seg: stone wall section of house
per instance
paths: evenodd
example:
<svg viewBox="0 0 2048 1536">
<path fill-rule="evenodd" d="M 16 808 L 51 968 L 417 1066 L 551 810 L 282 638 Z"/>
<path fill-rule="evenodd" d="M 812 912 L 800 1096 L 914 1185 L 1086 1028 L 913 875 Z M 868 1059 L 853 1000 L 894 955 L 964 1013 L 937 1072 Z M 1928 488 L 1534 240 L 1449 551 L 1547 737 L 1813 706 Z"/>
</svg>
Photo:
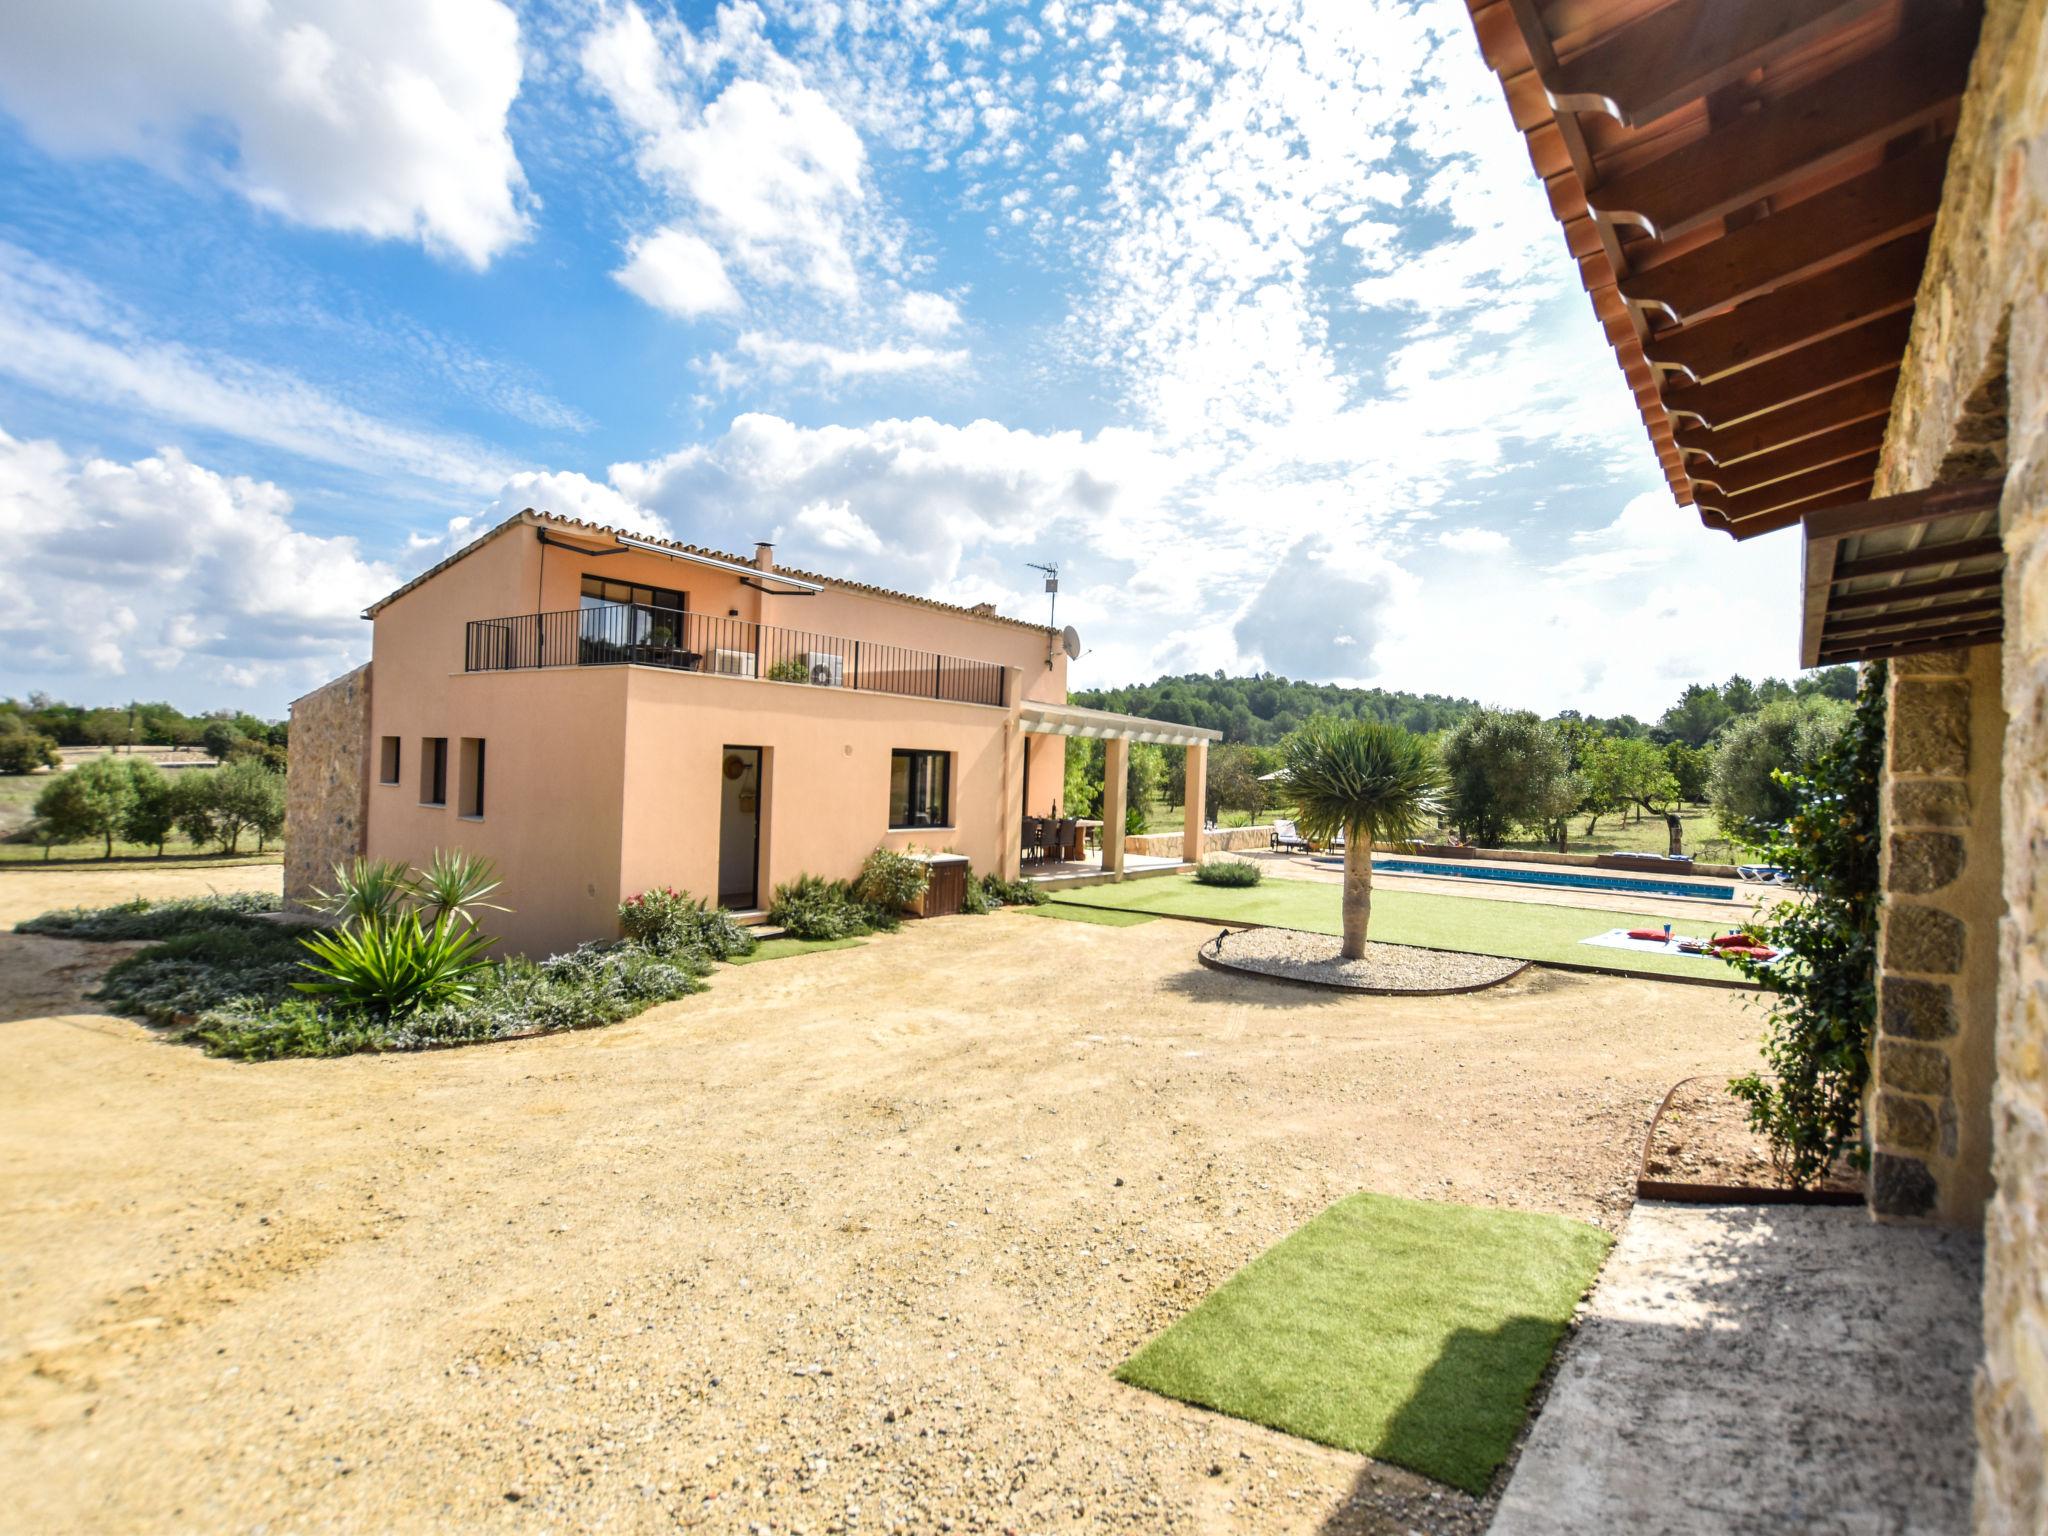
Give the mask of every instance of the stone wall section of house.
<svg viewBox="0 0 2048 1536">
<path fill-rule="evenodd" d="M 2003 914 L 2000 931 L 1992 1124 L 1994 1193 L 1985 1210 L 1984 1356 L 1976 1388 L 1977 1467 L 1973 1519 L 1980 1536 L 2037 1536 L 2048 1529 L 2048 1102 L 2048 0 L 1987 0 L 1978 50 L 1965 99 L 1876 492 L 1884 494 L 2005 469 L 2001 522 L 2007 561 L 2004 593 L 2003 694 L 2008 724 L 2002 763 Z"/>
<path fill-rule="evenodd" d="M 1951 1224 L 1976 1225 L 1990 1191 L 1990 1131 L 2000 911 L 1999 769 L 2004 727 L 1997 646 L 1902 658 L 1892 668 L 1883 815 L 1884 900 L 1880 916 L 1877 1036 L 1873 1056 L 1871 1206 L 1881 1218 L 1935 1218 Z"/>
<path fill-rule="evenodd" d="M 297 700 L 290 707 L 290 742 L 286 797 L 287 803 L 284 892 L 287 909 L 303 911 L 311 894 L 330 882 L 333 865 L 359 855 L 365 847 L 370 775 L 368 726 L 370 717 L 371 666 L 367 663 Z"/>
</svg>

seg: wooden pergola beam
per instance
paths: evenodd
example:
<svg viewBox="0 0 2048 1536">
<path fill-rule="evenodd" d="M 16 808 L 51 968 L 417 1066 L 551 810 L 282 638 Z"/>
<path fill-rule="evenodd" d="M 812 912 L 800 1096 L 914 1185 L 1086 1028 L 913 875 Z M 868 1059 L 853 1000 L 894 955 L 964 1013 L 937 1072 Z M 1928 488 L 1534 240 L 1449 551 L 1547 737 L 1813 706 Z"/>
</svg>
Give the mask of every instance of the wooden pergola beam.
<svg viewBox="0 0 2048 1536">
<path fill-rule="evenodd" d="M 2002 591 L 2003 566 L 1987 571 L 1831 596 L 1828 605 L 1829 613 L 1845 613 L 1956 594 Z"/>
<path fill-rule="evenodd" d="M 1931 226 L 1938 209 L 1949 143 L 1944 139 L 1918 147 L 1875 169 L 1664 262 L 1621 277 L 1617 289 L 1629 302 L 1657 306 L 1679 323 L 1832 267 L 1907 233 Z"/>
<path fill-rule="evenodd" d="M 2003 497 L 2004 477 L 2000 476 L 1948 483 L 1857 503 L 1846 503 L 1810 514 L 1806 524 L 1809 539 L 1840 539 L 1881 530 L 1926 524 L 1945 518 L 1995 511 Z M 1921 545 L 1922 549 L 1938 551 L 1949 545 Z"/>
<path fill-rule="evenodd" d="M 1834 566 L 1830 580 L 1837 583 L 1869 576 L 1910 571 L 2002 554 L 2002 541 L 1994 535 L 1974 539 L 1842 561 Z"/>
<path fill-rule="evenodd" d="M 1979 628 L 1935 629 L 1922 633 L 1904 634 L 1889 638 L 1882 644 L 1852 641 L 1820 648 L 1815 665 L 1826 665 L 1844 662 L 1884 659 L 1943 650 L 1959 649 L 1990 643 L 2003 637 L 2003 626 L 2001 621 Z"/>
<path fill-rule="evenodd" d="M 1962 94 L 1975 34 L 1953 26 L 1929 26 L 1907 33 L 1880 50 L 1804 89 L 1739 117 L 1725 127 L 1591 190 L 1588 203 L 1604 217 L 1637 225 L 1664 241 L 1680 236 L 1799 181 L 1939 119 Z"/>
<path fill-rule="evenodd" d="M 1764 361 L 1913 305 L 1929 242 L 1923 231 L 1887 243 L 1844 264 L 1688 326 L 1653 334 L 1643 346 L 1653 365 L 1685 373 L 1698 382 Z"/>
<path fill-rule="evenodd" d="M 1880 453 L 1873 449 L 1846 459 L 1778 480 L 1740 495 L 1700 496 L 1701 503 L 1723 513 L 1738 527 L 1758 515 L 1866 485 L 1874 480 Z"/>
<path fill-rule="evenodd" d="M 1823 646 L 1831 639 L 1909 628 L 1937 625 L 1944 627 L 1972 627 L 1982 621 L 1998 619 L 2001 611 L 1999 594 L 1986 599 L 1968 600 L 1837 622 L 1831 613 L 1823 629 Z"/>
<path fill-rule="evenodd" d="M 1700 426 L 1680 427 L 1673 435 L 1680 449 L 1722 467 L 1738 464 L 1849 424 L 1888 417 L 1897 379 L 1896 371 L 1867 377 L 1777 412 L 1719 431 Z"/>
<path fill-rule="evenodd" d="M 1868 0 L 1680 0 L 1624 26 L 1549 74 L 1544 83 L 1551 104 L 1562 111 L 1600 111 L 1632 127 L 1646 123 L 1743 76 L 1773 55 L 1851 22 L 1875 6 Z"/>
<path fill-rule="evenodd" d="M 1833 504 L 1846 500 L 1865 500 L 1875 481 L 1867 480 L 1820 491 L 1795 501 L 1783 502 L 1771 509 L 1736 518 L 1723 514 L 1725 528 L 1740 542 L 1760 535 L 1799 525 L 1810 512 L 1815 501 Z"/>
<path fill-rule="evenodd" d="M 1912 315 L 1898 311 L 1764 363 L 1726 375 L 1708 384 L 1666 390 L 1665 407 L 1674 414 L 1691 415 L 1710 428 L 1723 429 L 1765 412 L 1780 409 L 1862 378 L 1897 369 L 1910 334 Z"/>
</svg>

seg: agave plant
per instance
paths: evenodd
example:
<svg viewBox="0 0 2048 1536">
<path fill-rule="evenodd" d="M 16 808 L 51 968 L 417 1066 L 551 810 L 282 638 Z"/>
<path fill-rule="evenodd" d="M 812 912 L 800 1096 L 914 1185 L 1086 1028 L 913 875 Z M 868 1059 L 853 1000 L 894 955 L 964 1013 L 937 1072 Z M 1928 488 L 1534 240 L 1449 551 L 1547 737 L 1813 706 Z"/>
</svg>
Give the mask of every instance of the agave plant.
<svg viewBox="0 0 2048 1536">
<path fill-rule="evenodd" d="M 359 857 L 333 866 L 334 890 L 314 892 L 311 904 L 318 910 L 338 916 L 345 921 L 377 922 L 401 912 L 412 893 L 412 880 L 403 862 Z"/>
<path fill-rule="evenodd" d="M 1297 799 L 1299 828 L 1311 838 L 1331 841 L 1341 832 L 1345 840 L 1342 904 L 1342 957 L 1355 960 L 1365 956 L 1370 913 L 1373 841 L 1409 841 L 1437 811 L 1441 790 L 1440 774 L 1429 741 L 1397 726 L 1318 715 L 1288 739 L 1285 753 L 1286 787 Z"/>
<path fill-rule="evenodd" d="M 300 941 L 315 958 L 301 963 L 320 979 L 292 983 L 297 990 L 337 1002 L 393 1015 L 474 995 L 482 973 L 490 966 L 485 953 L 495 941 L 443 913 L 428 926 L 414 910 L 352 922 L 335 931 L 310 934 Z"/>
<path fill-rule="evenodd" d="M 475 913 L 482 910 L 505 911 L 509 909 L 485 899 L 502 885 L 489 858 L 460 850 L 436 850 L 427 866 L 414 872 L 409 889 L 421 907 L 437 921 L 444 917 L 458 918 L 468 926 L 475 926 Z"/>
</svg>

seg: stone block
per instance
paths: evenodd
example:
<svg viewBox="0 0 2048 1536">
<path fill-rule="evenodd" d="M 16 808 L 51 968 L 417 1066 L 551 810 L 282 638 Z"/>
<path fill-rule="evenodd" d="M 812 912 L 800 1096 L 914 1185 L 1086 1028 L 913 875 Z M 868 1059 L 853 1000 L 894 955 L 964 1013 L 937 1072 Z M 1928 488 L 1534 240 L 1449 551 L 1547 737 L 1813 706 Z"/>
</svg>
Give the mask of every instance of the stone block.
<svg viewBox="0 0 2048 1536">
<path fill-rule="evenodd" d="M 1879 1094 L 1877 1101 L 1877 1141 L 1890 1150 L 1918 1153 L 1932 1153 L 1936 1148 L 1939 1137 L 1938 1117 L 1930 1101 L 1887 1092 Z"/>
<path fill-rule="evenodd" d="M 1890 768 L 1896 773 L 1938 775 L 1961 778 L 1967 774 L 1971 691 L 1968 681 L 1902 679 L 1894 683 L 1888 727 Z"/>
<path fill-rule="evenodd" d="M 1933 779 L 1929 780 L 1898 780 L 1891 784 L 1890 816 L 1894 826 L 1968 827 L 1971 809 L 1967 786 L 1959 780 Z"/>
<path fill-rule="evenodd" d="M 1900 678 L 1959 677 L 1966 674 L 1969 654 L 1968 650 L 1945 650 L 1898 658 L 1889 663 L 1893 675 Z"/>
<path fill-rule="evenodd" d="M 1883 966 L 1888 971 L 1954 974 L 1962 969 L 1967 929 L 1959 918 L 1933 907 L 1908 903 L 1888 903 L 1885 911 Z"/>
<path fill-rule="evenodd" d="M 1949 1038 L 1957 1034 L 1958 1024 L 1951 989 L 1945 984 L 1884 976 L 1879 980 L 1879 1005 L 1880 1027 L 1883 1034 L 1915 1040 L 1933 1040 Z"/>
<path fill-rule="evenodd" d="M 1878 1152 L 1872 1162 L 1869 1199 L 1872 1210 L 1876 1215 L 1908 1218 L 1924 1216 L 1932 1212 L 1938 1197 L 1938 1187 L 1934 1176 L 1921 1159 Z"/>
<path fill-rule="evenodd" d="M 1881 1088 L 1939 1097 L 1950 1092 L 1951 1072 L 1949 1059 L 1945 1052 L 1934 1046 L 1913 1043 L 1897 1038 L 1885 1038 L 1880 1041 L 1877 1063 L 1877 1079 Z"/>
<path fill-rule="evenodd" d="M 1885 882 L 1886 891 L 1910 895 L 1928 894 L 1948 886 L 1961 874 L 1965 860 L 1965 848 L 1961 838 L 1952 834 L 1932 832 L 1898 832 L 1891 835 L 1889 866 Z"/>
</svg>

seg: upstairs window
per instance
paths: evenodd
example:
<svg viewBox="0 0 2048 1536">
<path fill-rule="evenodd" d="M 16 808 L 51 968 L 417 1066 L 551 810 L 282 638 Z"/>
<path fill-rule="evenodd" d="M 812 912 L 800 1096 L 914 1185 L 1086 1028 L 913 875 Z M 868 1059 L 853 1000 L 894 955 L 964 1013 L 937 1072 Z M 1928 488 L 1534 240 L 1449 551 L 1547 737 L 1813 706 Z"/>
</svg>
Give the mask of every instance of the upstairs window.
<svg viewBox="0 0 2048 1536">
<path fill-rule="evenodd" d="M 432 806 L 446 805 L 448 739 L 444 737 L 422 738 L 420 799 L 422 804 Z"/>
<path fill-rule="evenodd" d="M 892 752 L 889 826 L 893 831 L 950 826 L 950 753 L 898 748 Z"/>
</svg>

